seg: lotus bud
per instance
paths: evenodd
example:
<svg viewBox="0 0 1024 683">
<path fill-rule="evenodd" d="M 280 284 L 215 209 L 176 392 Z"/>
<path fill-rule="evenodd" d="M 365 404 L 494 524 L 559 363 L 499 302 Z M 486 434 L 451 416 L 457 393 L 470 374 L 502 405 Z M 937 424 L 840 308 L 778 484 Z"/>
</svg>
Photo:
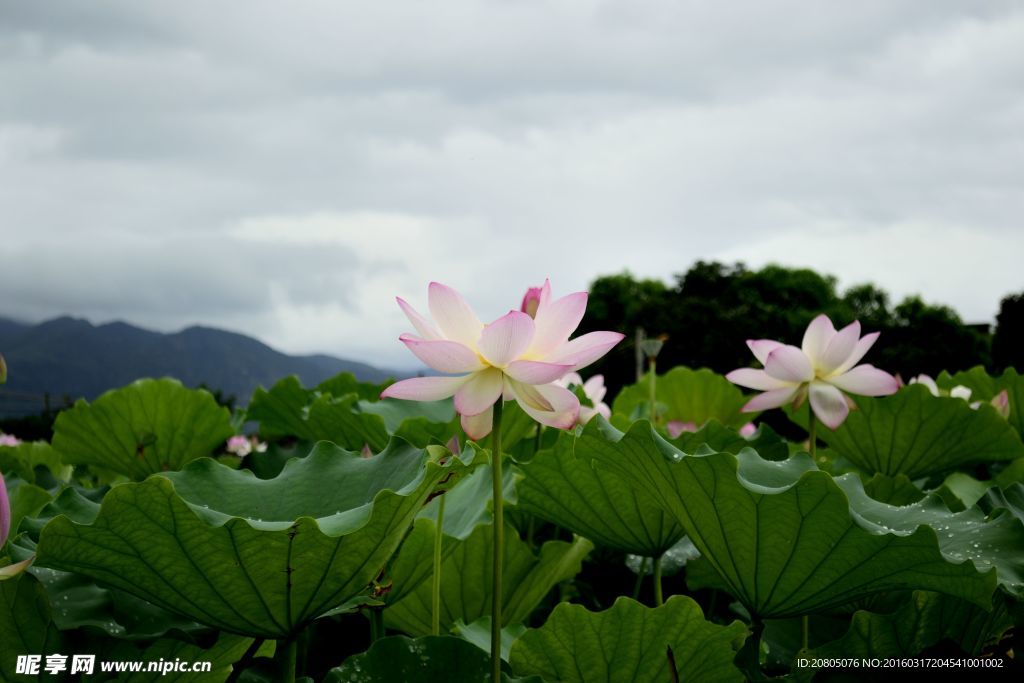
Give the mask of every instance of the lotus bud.
<svg viewBox="0 0 1024 683">
<path fill-rule="evenodd" d="M 1004 419 L 1008 419 L 1010 412 L 1009 399 L 1007 390 L 1003 389 L 991 400 L 991 404 Z"/>
<path fill-rule="evenodd" d="M 0 473 L 0 548 L 5 544 L 10 531 L 11 519 L 11 509 L 6 487 L 2 473 Z"/>
</svg>

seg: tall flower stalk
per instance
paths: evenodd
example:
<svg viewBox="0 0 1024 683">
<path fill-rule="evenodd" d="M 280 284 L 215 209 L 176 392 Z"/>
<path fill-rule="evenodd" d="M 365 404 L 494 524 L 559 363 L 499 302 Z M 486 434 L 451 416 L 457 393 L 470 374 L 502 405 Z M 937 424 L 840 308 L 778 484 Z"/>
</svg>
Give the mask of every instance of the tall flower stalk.
<svg viewBox="0 0 1024 683">
<path fill-rule="evenodd" d="M 492 489 L 493 511 L 493 551 L 491 643 L 492 681 L 501 681 L 501 648 L 503 589 L 504 539 L 503 486 L 501 429 L 503 402 L 499 400 L 495 406 L 495 416 L 492 434 Z"/>
<path fill-rule="evenodd" d="M 438 515 L 436 524 L 433 554 L 432 599 L 432 635 L 440 635 L 440 604 L 442 557 L 443 529 L 446 495 L 441 495 L 439 500 Z"/>
</svg>

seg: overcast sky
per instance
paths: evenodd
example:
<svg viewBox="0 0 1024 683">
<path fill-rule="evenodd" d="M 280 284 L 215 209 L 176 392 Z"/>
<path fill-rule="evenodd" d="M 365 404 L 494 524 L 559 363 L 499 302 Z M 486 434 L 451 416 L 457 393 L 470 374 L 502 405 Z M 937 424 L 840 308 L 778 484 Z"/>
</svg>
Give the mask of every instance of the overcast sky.
<svg viewBox="0 0 1024 683">
<path fill-rule="evenodd" d="M 583 289 L 596 276 L 630 269 L 635 275 L 668 278 L 700 258 L 807 266 L 838 276 L 843 286 L 873 280 L 899 297 L 912 292 L 955 307 L 969 321 L 992 320 L 1003 295 L 1024 290 L 1024 9 L 1020 2 L 946 1 L 777 2 L 458 0 L 439 2 L 65 2 L 0 0 L 0 314 L 33 322 L 68 312 L 98 322 L 120 319 L 167 332 L 196 322 L 242 331 L 289 352 L 324 352 L 396 367 L 416 364 L 395 337 L 409 328 L 394 302 L 396 293 L 425 310 L 427 282 L 438 280 L 462 290 L 486 320 L 517 306 L 525 288 L 550 276 L 556 294 Z"/>
</svg>

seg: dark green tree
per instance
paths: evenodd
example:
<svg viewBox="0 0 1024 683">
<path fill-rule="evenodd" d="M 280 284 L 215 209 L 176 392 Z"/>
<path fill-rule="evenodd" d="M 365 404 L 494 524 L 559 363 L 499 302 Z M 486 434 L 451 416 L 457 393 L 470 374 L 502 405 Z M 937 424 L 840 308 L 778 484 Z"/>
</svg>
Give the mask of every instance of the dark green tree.
<svg viewBox="0 0 1024 683">
<path fill-rule="evenodd" d="M 1024 371 L 1024 293 L 1006 296 L 1002 299 L 999 312 L 996 319 L 996 329 L 992 342 L 993 363 L 995 370 L 1000 371 L 1011 366 L 1020 371 Z"/>
<path fill-rule="evenodd" d="M 635 380 L 635 350 L 633 342 L 637 328 L 642 328 L 648 336 L 668 336 L 657 362 L 660 369 L 676 366 L 707 367 L 722 373 L 754 363 L 744 340 L 764 337 L 799 345 L 807 325 L 819 313 L 827 313 L 838 327 L 859 319 L 865 332 L 880 331 L 882 336 L 865 361 L 908 378 L 920 373 L 935 375 L 945 368 L 952 371 L 989 363 L 989 339 L 985 331 L 964 324 L 952 308 L 924 303 L 919 297 L 910 297 L 891 308 L 888 293 L 869 283 L 853 286 L 840 295 L 835 278 L 809 270 L 770 265 L 755 271 L 743 265 L 700 261 L 676 278 L 672 288 L 656 280 L 638 280 L 628 273 L 601 277 L 593 283 L 584 329 L 614 329 L 626 333 L 627 340 L 587 372 L 603 374 L 612 390 Z"/>
</svg>

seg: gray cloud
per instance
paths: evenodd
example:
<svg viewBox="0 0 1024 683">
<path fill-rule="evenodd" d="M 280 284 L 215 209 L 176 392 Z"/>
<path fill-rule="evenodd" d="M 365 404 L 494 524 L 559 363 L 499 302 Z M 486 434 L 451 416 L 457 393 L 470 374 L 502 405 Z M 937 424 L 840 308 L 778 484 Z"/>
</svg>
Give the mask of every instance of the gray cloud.
<svg viewBox="0 0 1024 683">
<path fill-rule="evenodd" d="M 846 284 L 872 279 L 899 295 L 913 292 L 955 304 L 969 320 L 991 319 L 1001 295 L 1024 287 L 1012 255 L 1024 250 L 1021 113 L 1024 109 L 1024 11 L 1014 2 L 875 2 L 825 6 L 792 1 L 736 3 L 465 2 L 433 4 L 121 2 L 8 4 L 0 13 L 0 288 L 4 313 L 35 319 L 65 312 L 128 319 L 165 330 L 193 322 L 237 327 L 291 351 L 326 351 L 394 365 L 409 361 L 393 338 L 406 327 L 391 298 L 399 293 L 422 306 L 428 280 L 440 279 L 464 290 L 485 315 L 497 315 L 516 304 L 523 288 L 551 275 L 557 292 L 583 288 L 594 276 L 627 268 L 640 275 L 668 277 L 699 258 L 741 258 L 755 264 L 775 261 L 830 270 Z"/>
</svg>

